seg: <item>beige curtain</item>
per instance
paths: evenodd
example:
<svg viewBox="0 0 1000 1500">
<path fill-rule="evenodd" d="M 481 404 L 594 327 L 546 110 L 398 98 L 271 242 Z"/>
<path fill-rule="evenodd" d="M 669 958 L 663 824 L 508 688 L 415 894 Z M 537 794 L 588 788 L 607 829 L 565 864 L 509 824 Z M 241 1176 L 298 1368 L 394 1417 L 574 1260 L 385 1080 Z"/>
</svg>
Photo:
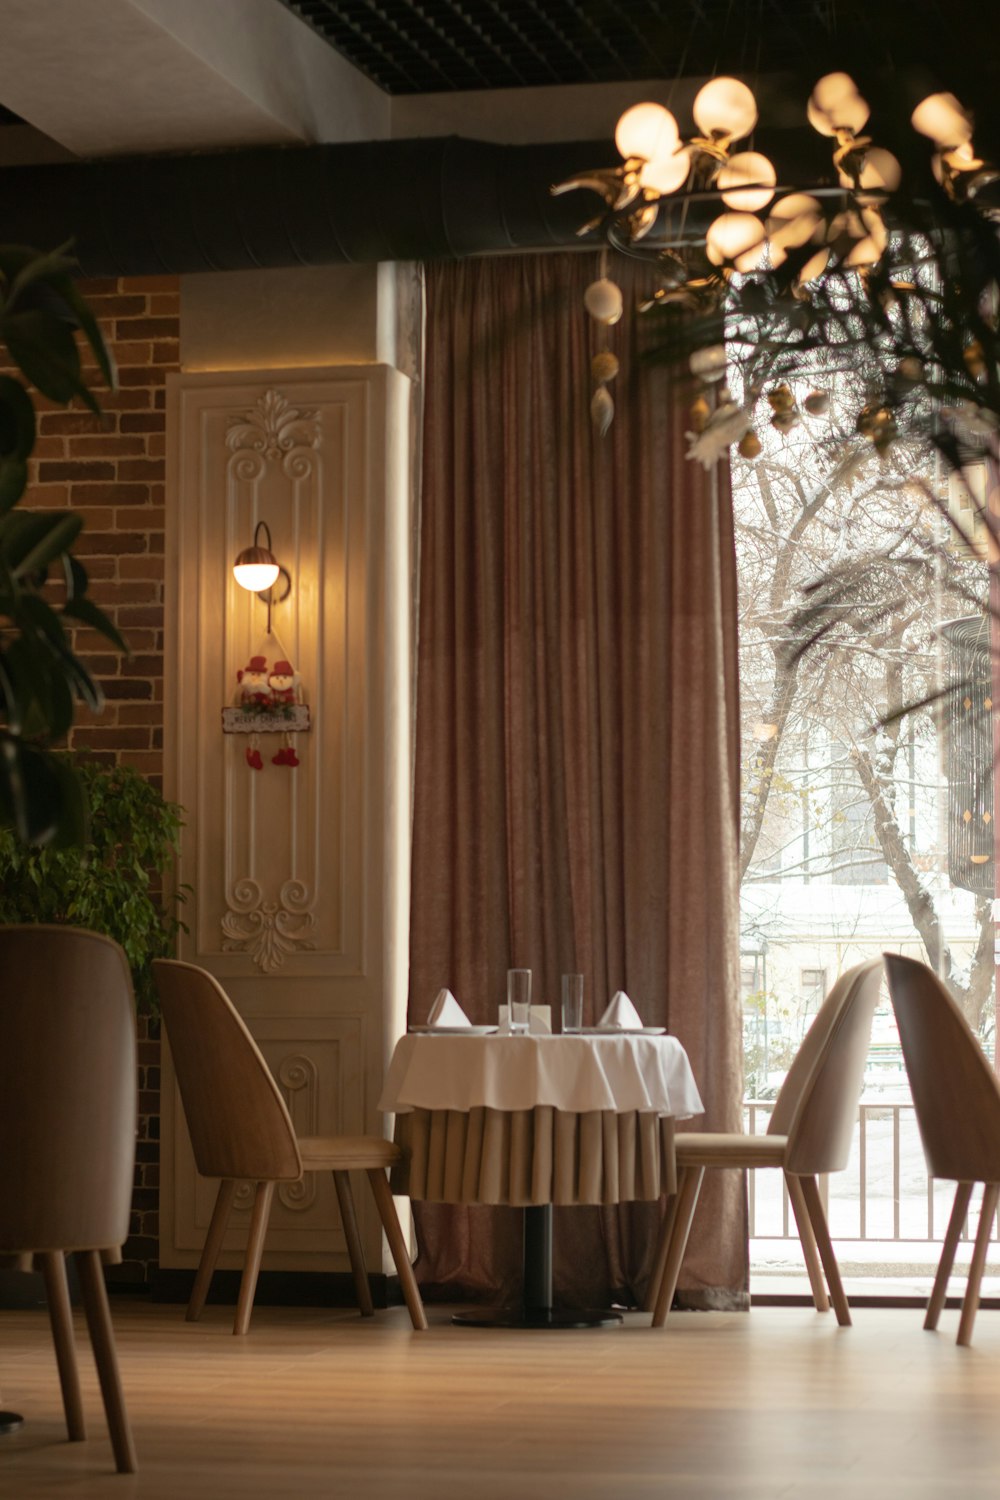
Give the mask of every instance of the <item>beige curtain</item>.
<svg viewBox="0 0 1000 1500">
<path fill-rule="evenodd" d="M 612 389 L 618 413 L 605 439 L 592 434 L 590 357 L 604 341 L 582 308 L 583 289 L 600 273 L 595 255 L 555 254 L 436 265 L 428 269 L 411 945 L 410 1019 L 423 1022 L 438 987 L 449 985 L 473 1020 L 494 1021 L 511 964 L 533 969 L 536 999 L 558 1008 L 562 972 L 586 974 L 586 1022 L 596 1019 L 615 990 L 625 988 L 648 1024 L 665 1024 L 687 1048 L 714 1130 L 740 1128 L 741 1065 L 738 967 L 736 598 L 729 490 L 724 466 L 707 475 L 684 457 L 688 385 L 638 357 L 643 319 L 630 311 L 652 282 L 649 269 L 616 260 L 612 271 L 625 289 L 626 315 L 606 336 L 622 367 Z M 661 1206 L 556 1210 L 556 1299 L 587 1304 L 642 1300 Z M 420 1280 L 450 1296 L 517 1291 L 521 1217 L 513 1210 L 418 1205 Z M 737 1174 L 715 1173 L 706 1186 L 680 1285 L 691 1301 L 731 1303 L 746 1293 L 746 1224 L 744 1187 Z"/>
</svg>

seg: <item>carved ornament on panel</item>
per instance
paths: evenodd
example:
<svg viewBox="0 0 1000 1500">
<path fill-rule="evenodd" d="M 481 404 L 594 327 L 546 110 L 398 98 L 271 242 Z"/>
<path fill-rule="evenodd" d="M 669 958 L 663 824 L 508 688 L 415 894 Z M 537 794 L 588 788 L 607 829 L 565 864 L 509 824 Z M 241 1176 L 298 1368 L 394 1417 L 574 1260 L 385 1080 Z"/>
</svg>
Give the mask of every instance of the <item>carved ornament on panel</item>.
<svg viewBox="0 0 1000 1500">
<path fill-rule="evenodd" d="M 319 412 L 315 409 L 299 408 L 292 405 L 282 393 L 272 388 L 265 392 L 252 408 L 231 418 L 226 432 L 226 444 L 232 453 L 249 450 L 271 460 L 282 458 L 297 448 L 319 448 L 321 439 Z"/>
<path fill-rule="evenodd" d="M 230 907 L 222 917 L 223 951 L 247 953 L 262 973 L 272 973 L 281 968 L 291 954 L 316 948 L 315 943 L 309 936 L 315 925 L 315 915 L 308 909 L 313 898 L 304 883 L 294 879 L 285 881 L 280 888 L 277 901 L 267 900 L 260 883 L 245 876 L 234 884 Z"/>
</svg>

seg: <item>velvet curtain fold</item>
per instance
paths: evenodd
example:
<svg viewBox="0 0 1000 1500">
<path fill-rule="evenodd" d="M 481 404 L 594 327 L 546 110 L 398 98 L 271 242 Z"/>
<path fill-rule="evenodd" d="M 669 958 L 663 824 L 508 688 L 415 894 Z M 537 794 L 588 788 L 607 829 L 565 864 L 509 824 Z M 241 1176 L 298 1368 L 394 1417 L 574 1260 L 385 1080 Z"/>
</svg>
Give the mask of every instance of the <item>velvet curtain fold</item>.
<svg viewBox="0 0 1000 1500">
<path fill-rule="evenodd" d="M 495 1021 L 510 965 L 534 970 L 534 998 L 558 1008 L 562 972 L 585 973 L 585 1022 L 595 1021 L 616 989 L 625 988 L 648 1024 L 665 1024 L 685 1045 L 706 1104 L 706 1129 L 740 1129 L 741 1079 L 737 880 L 738 733 L 735 569 L 728 481 L 723 465 L 708 474 L 685 458 L 688 381 L 640 359 L 641 319 L 630 310 L 647 287 L 645 268 L 615 262 L 625 292 L 626 316 L 611 330 L 597 330 L 582 308 L 583 290 L 599 273 L 596 255 L 556 254 L 438 264 L 428 269 L 412 888 L 410 1019 L 421 1023 L 439 986 L 449 985 L 474 1021 Z M 662 1204 L 556 1210 L 556 1297 L 583 1305 L 643 1299 Z M 520 1269 L 520 1216 L 515 1210 L 417 1204 L 419 1278 L 450 1296 L 515 1293 Z M 746 1296 L 746 1197 L 738 1174 L 709 1174 L 680 1283 L 689 1301 L 725 1306 Z M 590 358 L 606 339 L 622 366 L 611 387 L 618 413 L 606 438 L 592 432 Z"/>
</svg>

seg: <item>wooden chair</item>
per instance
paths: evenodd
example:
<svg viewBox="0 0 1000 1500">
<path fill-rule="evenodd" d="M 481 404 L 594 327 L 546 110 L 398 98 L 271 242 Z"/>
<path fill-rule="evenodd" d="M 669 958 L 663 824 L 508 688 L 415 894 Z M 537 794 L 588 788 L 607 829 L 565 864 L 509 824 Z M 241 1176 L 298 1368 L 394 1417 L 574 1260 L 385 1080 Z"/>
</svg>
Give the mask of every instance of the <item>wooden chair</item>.
<svg viewBox="0 0 1000 1500">
<path fill-rule="evenodd" d="M 765 1136 L 701 1132 L 679 1133 L 675 1139 L 679 1186 L 664 1223 L 651 1287 L 656 1289 L 653 1307 L 653 1327 L 663 1326 L 671 1306 L 706 1168 L 774 1168 L 783 1171 L 802 1246 L 816 1310 L 828 1311 L 832 1299 L 839 1325 L 848 1326 L 851 1320 L 817 1184 L 817 1174 L 843 1170 L 848 1158 L 882 974 L 881 960 L 874 960 L 846 972 L 833 986 L 808 1032 L 777 1097 Z"/>
<path fill-rule="evenodd" d="M 961 1011 L 937 976 L 924 963 L 886 952 L 884 960 L 904 1058 L 928 1169 L 932 1177 L 957 1181 L 956 1194 L 924 1322 L 925 1329 L 935 1330 L 946 1299 L 947 1285 L 975 1183 L 984 1182 L 983 1199 L 958 1329 L 957 1344 L 970 1346 L 992 1226 L 1000 1194 L 1000 1084 Z"/>
<path fill-rule="evenodd" d="M 394 1260 L 413 1327 L 421 1331 L 428 1326 L 385 1172 L 402 1154 L 397 1146 L 379 1137 L 297 1137 L 286 1105 L 262 1054 L 226 993 L 210 973 L 191 964 L 157 959 L 153 970 L 198 1171 L 204 1176 L 222 1178 L 187 1312 L 187 1320 L 197 1320 L 201 1313 L 225 1233 L 238 1181 L 247 1179 L 257 1184 L 233 1332 L 240 1336 L 248 1330 L 275 1184 L 299 1180 L 305 1171 L 332 1171 L 362 1317 L 374 1314 L 349 1175 L 350 1170 L 365 1169 Z"/>
<path fill-rule="evenodd" d="M 0 926 L 0 1256 L 34 1254 L 43 1273 L 69 1440 L 86 1438 L 64 1255 L 74 1254 L 117 1470 L 131 1474 L 138 1467 L 122 1390 L 101 1258 L 117 1259 L 129 1229 L 137 1120 L 137 1088 L 134 1001 L 129 969 L 122 948 L 104 936 L 72 927 L 39 925 Z"/>
</svg>

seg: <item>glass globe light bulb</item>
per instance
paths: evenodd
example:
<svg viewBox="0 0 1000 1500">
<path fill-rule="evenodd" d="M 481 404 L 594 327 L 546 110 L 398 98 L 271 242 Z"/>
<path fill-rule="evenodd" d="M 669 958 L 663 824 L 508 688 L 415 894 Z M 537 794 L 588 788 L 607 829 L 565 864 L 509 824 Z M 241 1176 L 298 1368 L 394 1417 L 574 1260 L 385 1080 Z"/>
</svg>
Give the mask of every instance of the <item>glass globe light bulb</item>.
<svg viewBox="0 0 1000 1500">
<path fill-rule="evenodd" d="M 821 248 L 801 267 L 797 278 L 800 285 L 804 285 L 815 280 L 824 273 L 829 260 L 830 254 L 829 249 Z"/>
<path fill-rule="evenodd" d="M 914 129 L 927 136 L 942 149 L 955 148 L 971 140 L 972 134 L 972 122 L 968 114 L 954 95 L 950 93 L 937 93 L 927 97 L 915 108 L 910 121 Z"/>
<path fill-rule="evenodd" d="M 721 136 L 733 140 L 748 136 L 757 122 L 758 112 L 754 95 L 747 85 L 732 77 L 718 77 L 703 86 L 694 100 L 693 109 L 694 121 L 704 137 Z"/>
<path fill-rule="evenodd" d="M 716 178 L 716 185 L 722 192 L 722 200 L 728 207 L 752 213 L 765 208 L 772 199 L 777 179 L 775 168 L 768 158 L 758 152 L 741 152 L 732 156 L 721 167 Z"/>
<path fill-rule="evenodd" d="M 681 187 L 687 179 L 690 169 L 690 154 L 685 148 L 665 156 L 652 158 L 644 163 L 639 173 L 639 182 L 643 188 L 661 195 L 673 193 Z"/>
<path fill-rule="evenodd" d="M 779 200 L 773 207 L 767 222 L 768 235 L 772 245 L 784 250 L 806 244 L 823 225 L 820 202 L 810 194 L 796 193 Z"/>
<path fill-rule="evenodd" d="M 758 264 L 763 250 L 765 235 L 763 223 L 755 215 L 744 213 L 723 213 L 709 227 L 706 238 L 706 253 L 711 263 L 718 266 L 728 262 L 735 263 L 740 270 L 751 270 Z"/>
<path fill-rule="evenodd" d="M 616 128 L 615 139 L 616 147 L 624 159 L 637 158 L 649 161 L 666 157 L 676 150 L 679 143 L 679 130 L 674 116 L 662 105 L 651 102 L 643 102 L 633 106 L 622 114 Z"/>
<path fill-rule="evenodd" d="M 892 192 L 898 187 L 901 180 L 902 170 L 897 158 L 889 151 L 875 146 L 866 152 L 859 178 L 859 185 L 862 190 Z M 853 179 L 841 169 L 839 175 L 841 185 L 848 188 L 853 187 Z"/>
<path fill-rule="evenodd" d="M 807 104 L 807 114 L 810 124 L 821 134 L 833 137 L 839 129 L 857 134 L 864 126 L 868 119 L 870 111 L 868 104 L 859 93 L 853 80 L 846 73 L 831 73 L 820 79 L 815 86 Z"/>
<path fill-rule="evenodd" d="M 612 325 L 621 318 L 623 311 L 623 296 L 619 286 L 608 278 L 601 278 L 589 284 L 584 293 L 584 304 L 587 311 L 596 322 L 606 325 Z"/>
<path fill-rule="evenodd" d="M 276 562 L 257 559 L 244 561 L 246 554 L 242 552 L 233 568 L 234 578 L 241 587 L 252 592 L 260 592 L 268 589 L 276 582 L 279 575 L 279 567 Z M 247 552 L 259 552 L 265 549 L 247 549 Z"/>
</svg>

